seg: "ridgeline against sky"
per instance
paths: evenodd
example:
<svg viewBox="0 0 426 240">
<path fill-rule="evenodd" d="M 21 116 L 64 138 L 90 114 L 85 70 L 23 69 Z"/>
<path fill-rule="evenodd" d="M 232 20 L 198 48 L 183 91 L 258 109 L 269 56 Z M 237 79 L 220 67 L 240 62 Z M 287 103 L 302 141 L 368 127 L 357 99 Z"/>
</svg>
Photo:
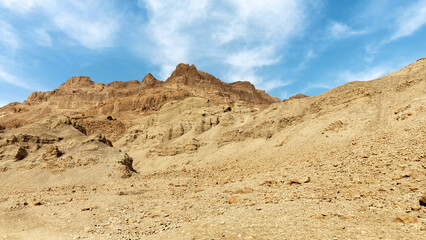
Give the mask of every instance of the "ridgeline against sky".
<svg viewBox="0 0 426 240">
<path fill-rule="evenodd" d="M 0 0 L 0 106 L 13 101 L 23 101 L 32 91 L 45 91 L 54 89 L 71 76 L 84 75 L 89 76 L 96 82 L 108 83 L 117 80 L 140 80 L 149 71 L 157 78 L 164 80 L 170 75 L 176 65 L 181 62 L 193 64 L 226 82 L 249 81 L 260 89 L 264 89 L 270 94 L 282 99 L 298 93 L 316 95 L 346 82 L 357 80 L 371 80 L 395 70 L 426 55 L 426 26 L 426 1 L 326 1 L 267 0 L 263 1 L 174 1 L 168 0 L 110 1 Z"/>
</svg>

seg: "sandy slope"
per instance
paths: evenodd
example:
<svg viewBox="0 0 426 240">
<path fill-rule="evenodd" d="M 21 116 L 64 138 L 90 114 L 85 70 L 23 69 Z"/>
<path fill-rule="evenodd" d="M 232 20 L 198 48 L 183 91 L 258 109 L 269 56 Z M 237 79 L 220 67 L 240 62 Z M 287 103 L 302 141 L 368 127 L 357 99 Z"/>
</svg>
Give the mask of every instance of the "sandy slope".
<svg viewBox="0 0 426 240">
<path fill-rule="evenodd" d="M 296 99 L 273 104 L 263 111 L 257 111 L 250 107 L 222 105 L 199 97 L 191 97 L 167 103 L 155 114 L 132 119 L 132 124 L 111 146 L 100 136 L 77 131 L 82 122 L 47 120 L 1 133 L 0 170 L 0 238 L 9 239 L 343 239 L 422 239 L 426 232 L 426 208 L 418 202 L 426 192 L 426 59 L 421 59 L 405 68 L 373 81 L 348 83 L 315 97 Z M 41 144 L 39 149 L 31 141 L 6 144 L 11 135 L 18 135 L 23 133 L 46 139 L 64 138 L 58 142 Z M 27 149 L 29 154 L 21 160 L 14 159 L 19 146 Z M 55 152 L 53 145 L 65 154 L 46 160 L 46 152 Z M 127 153 L 132 159 L 136 174 L 122 160 Z M 111 120 L 110 128 L 121 128 Z M 74 160 L 87 158 L 99 160 L 92 161 Z M 114 120 L 126 123 L 126 118 Z"/>
</svg>

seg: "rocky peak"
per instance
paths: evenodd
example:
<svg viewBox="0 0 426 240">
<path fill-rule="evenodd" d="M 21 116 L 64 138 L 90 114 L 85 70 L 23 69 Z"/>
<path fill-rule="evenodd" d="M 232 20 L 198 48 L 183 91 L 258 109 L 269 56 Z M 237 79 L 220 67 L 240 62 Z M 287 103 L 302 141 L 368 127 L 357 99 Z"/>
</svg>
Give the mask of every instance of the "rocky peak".
<svg viewBox="0 0 426 240">
<path fill-rule="evenodd" d="M 156 79 L 151 73 L 147 73 L 143 79 L 141 83 L 143 87 L 149 88 L 160 87 L 163 83 L 163 82 Z"/>
<path fill-rule="evenodd" d="M 297 94 L 293 96 L 292 96 L 287 100 L 298 99 L 299 99 L 308 97 L 310 97 L 304 94 L 300 93 L 298 94 Z"/>
<path fill-rule="evenodd" d="M 176 68 L 172 74 L 167 80 L 167 81 L 181 77 L 194 78 L 200 78 L 201 76 L 197 68 L 192 63 L 192 65 L 181 63 L 177 65 Z"/>
<path fill-rule="evenodd" d="M 58 88 L 75 87 L 77 88 L 82 87 L 89 87 L 94 86 L 95 82 L 94 82 L 87 76 L 76 76 L 74 77 L 70 77 L 66 82 L 59 86 L 61 87 Z"/>
<path fill-rule="evenodd" d="M 244 89 L 252 91 L 256 89 L 255 88 L 254 85 L 247 81 L 235 81 L 237 82 L 230 83 L 230 85 L 236 88 L 240 89 Z"/>
</svg>

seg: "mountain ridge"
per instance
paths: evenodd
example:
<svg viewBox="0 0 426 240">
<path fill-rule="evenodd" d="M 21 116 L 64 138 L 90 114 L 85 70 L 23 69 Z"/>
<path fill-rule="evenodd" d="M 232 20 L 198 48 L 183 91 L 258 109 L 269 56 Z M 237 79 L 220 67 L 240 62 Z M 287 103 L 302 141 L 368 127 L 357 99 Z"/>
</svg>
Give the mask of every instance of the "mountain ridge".
<svg viewBox="0 0 426 240">
<path fill-rule="evenodd" d="M 81 76 L 71 77 L 56 89 L 46 92 L 34 92 L 29 95 L 26 101 L 5 106 L 0 109 L 4 116 L 0 120 L 0 124 L 6 127 L 12 127 L 21 126 L 40 119 L 48 115 L 63 114 L 70 116 L 78 114 L 91 115 L 104 115 L 140 113 L 144 112 L 149 114 L 159 110 L 164 103 L 171 101 L 184 99 L 191 96 L 206 98 L 218 104 L 226 103 L 231 106 L 237 104 L 255 108 L 263 109 L 273 102 L 279 102 L 278 98 L 270 96 L 265 92 L 257 89 L 249 82 L 231 83 L 226 83 L 205 72 L 199 71 L 194 65 L 180 64 L 166 81 L 157 80 L 152 74 L 148 73 L 140 82 L 136 80 L 130 81 L 115 81 L 107 84 L 94 82 L 87 76 Z M 37 114 L 44 111 L 43 115 Z M 38 105 L 38 109 L 33 105 Z"/>
</svg>

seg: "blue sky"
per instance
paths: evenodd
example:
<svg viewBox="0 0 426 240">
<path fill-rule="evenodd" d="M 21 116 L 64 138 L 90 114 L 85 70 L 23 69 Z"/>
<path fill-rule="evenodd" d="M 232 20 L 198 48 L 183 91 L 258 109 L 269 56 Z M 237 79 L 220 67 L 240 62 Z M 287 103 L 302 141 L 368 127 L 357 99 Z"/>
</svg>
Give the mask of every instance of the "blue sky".
<svg viewBox="0 0 426 240">
<path fill-rule="evenodd" d="M 338 1 L 316 0 L 307 1 L 301 0 L 220 0 L 214 1 L 192 0 L 132 0 L 125 1 L 89 0 L 0 0 L 0 106 L 13 101 L 23 101 L 33 91 L 51 91 L 72 76 L 87 75 L 97 82 L 140 80 L 149 72 L 159 79 L 165 80 L 179 62 L 195 64 L 198 69 L 211 73 L 225 82 L 250 81 L 258 88 L 266 90 L 270 94 L 283 99 L 300 92 L 312 96 L 347 82 L 357 80 L 370 80 L 399 69 L 421 57 L 426 57 L 426 0 L 409 1 L 379 0 Z"/>
</svg>

